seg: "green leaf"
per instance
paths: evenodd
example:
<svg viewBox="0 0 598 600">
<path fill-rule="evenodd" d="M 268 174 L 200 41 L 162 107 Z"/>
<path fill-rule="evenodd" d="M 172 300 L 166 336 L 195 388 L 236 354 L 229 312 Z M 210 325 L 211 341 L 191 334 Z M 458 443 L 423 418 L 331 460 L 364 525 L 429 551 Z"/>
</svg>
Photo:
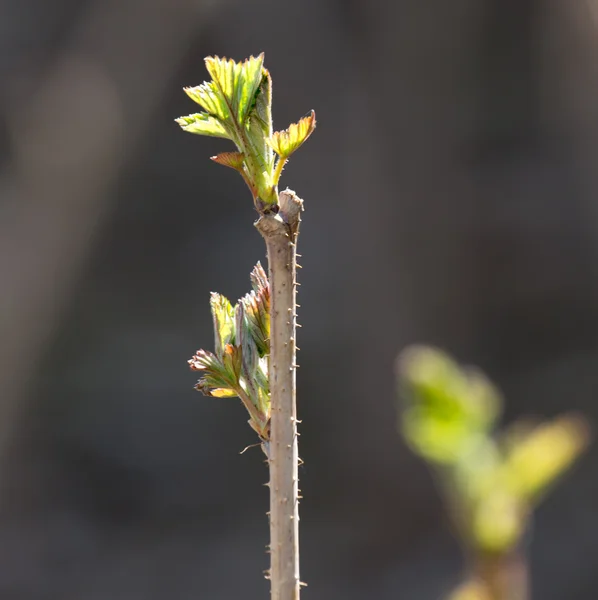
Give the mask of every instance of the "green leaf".
<svg viewBox="0 0 598 600">
<path fill-rule="evenodd" d="M 238 63 L 231 59 L 222 58 L 215 56 L 205 58 L 206 67 L 214 83 L 214 90 L 218 89 L 220 103 L 225 105 L 230 119 L 236 121 L 239 125 L 243 126 L 250 110 L 254 104 L 255 98 L 262 79 L 262 71 L 264 55 L 263 53 L 256 57 L 251 57 L 242 62 Z"/>
<path fill-rule="evenodd" d="M 257 350 L 255 342 L 249 330 L 243 302 L 240 301 L 235 307 L 235 325 L 237 333 L 237 341 L 242 353 L 242 364 L 241 371 L 248 387 L 251 391 L 251 395 L 255 395 L 256 391 L 254 388 L 255 370 L 257 366 L 258 358 Z"/>
<path fill-rule="evenodd" d="M 176 121 L 184 131 L 196 134 L 231 139 L 229 134 L 220 121 L 216 118 L 205 113 L 197 113 L 177 118 Z"/>
<path fill-rule="evenodd" d="M 215 351 L 217 356 L 222 359 L 226 346 L 234 342 L 235 338 L 234 310 L 227 298 L 217 293 L 213 292 L 210 299 L 210 305 L 213 318 L 214 333 L 215 339 Z"/>
<path fill-rule="evenodd" d="M 528 503 L 536 501 L 577 459 L 586 448 L 589 442 L 589 430 L 586 422 L 578 416 L 562 416 L 550 422 L 544 423 L 532 428 L 521 428 L 519 432 L 511 433 L 503 465 L 503 474 L 507 487 L 514 495 Z"/>
<path fill-rule="evenodd" d="M 225 344 L 224 351 L 222 358 L 222 363 L 223 363 L 228 381 L 234 382 L 234 387 L 238 387 L 242 368 L 242 351 L 240 347 L 232 344 Z"/>
<path fill-rule="evenodd" d="M 463 370 L 447 355 L 433 348 L 416 347 L 406 351 L 399 363 L 399 374 L 401 393 L 403 399 L 402 426 L 405 437 L 414 450 L 429 460 L 440 463 L 455 463 L 467 452 L 475 448 L 481 439 L 493 425 L 500 411 L 501 404 L 498 394 L 490 382 L 479 372 L 472 370 Z"/>
<path fill-rule="evenodd" d="M 271 99 L 272 87 L 271 77 L 267 70 L 263 69 L 263 76 L 245 127 L 250 159 L 247 164 L 261 199 L 269 204 L 277 201 L 273 184 L 272 177 L 274 166 L 274 152 L 267 142 L 272 133 Z"/>
<path fill-rule="evenodd" d="M 269 332 L 269 287 L 266 275 L 259 262 L 251 273 L 251 278 L 253 290 L 238 302 L 234 308 L 224 296 L 216 293 L 211 294 L 210 304 L 214 323 L 215 353 L 199 350 L 188 362 L 193 370 L 202 372 L 203 376 L 196 385 L 196 389 L 207 396 L 223 398 L 238 396 L 250 414 L 250 424 L 264 441 L 269 438 L 270 402 L 270 391 L 268 377 L 268 359 L 269 341 L 264 332 Z M 249 317 L 245 311 L 247 306 L 250 311 Z"/>
<path fill-rule="evenodd" d="M 291 124 L 288 129 L 273 133 L 267 142 L 280 157 L 282 160 L 286 159 L 300 147 L 304 143 L 314 130 L 316 125 L 315 112 L 312 110 L 308 116 L 303 118 L 297 123 Z"/>
<path fill-rule="evenodd" d="M 191 99 L 197 103 L 211 116 L 216 118 L 224 124 L 229 120 L 229 110 L 217 87 L 214 82 L 205 82 L 198 86 L 183 88 L 185 92 Z"/>
</svg>

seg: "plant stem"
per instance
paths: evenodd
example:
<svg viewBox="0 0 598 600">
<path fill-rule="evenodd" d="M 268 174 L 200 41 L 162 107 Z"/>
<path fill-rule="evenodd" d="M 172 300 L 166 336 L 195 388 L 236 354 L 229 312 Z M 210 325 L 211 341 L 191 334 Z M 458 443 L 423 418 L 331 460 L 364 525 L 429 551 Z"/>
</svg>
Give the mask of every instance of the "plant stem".
<svg viewBox="0 0 598 600">
<path fill-rule="evenodd" d="M 477 563 L 477 573 L 487 590 L 490 600 L 529 600 L 529 582 L 527 562 L 522 554 L 516 551 L 508 554 L 484 555 L 479 557 Z"/>
<path fill-rule="evenodd" d="M 270 508 L 271 600 L 299 600 L 300 591 L 298 527 L 299 523 L 298 502 L 298 461 L 296 391 L 296 245 L 303 202 L 292 191 L 287 190 L 279 194 L 279 211 L 277 215 L 265 214 L 255 224 L 266 242 L 268 258 L 271 293 L 271 305 L 270 364 L 269 375 L 271 398 L 271 424 L 269 450 L 270 490 Z"/>
</svg>

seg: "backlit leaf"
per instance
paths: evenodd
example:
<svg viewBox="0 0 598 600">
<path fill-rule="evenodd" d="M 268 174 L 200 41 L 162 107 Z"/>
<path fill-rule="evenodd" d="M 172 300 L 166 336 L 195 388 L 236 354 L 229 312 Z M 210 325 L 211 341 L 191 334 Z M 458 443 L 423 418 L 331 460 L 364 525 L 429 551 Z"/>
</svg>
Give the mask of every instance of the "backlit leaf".
<svg viewBox="0 0 598 600">
<path fill-rule="evenodd" d="M 218 119 L 223 123 L 230 119 L 230 115 L 228 107 L 218 88 L 213 81 L 205 82 L 198 86 L 183 88 L 186 94 L 203 108 L 209 115 Z"/>
<path fill-rule="evenodd" d="M 314 130 L 316 125 L 315 112 L 312 110 L 309 116 L 303 118 L 297 123 L 291 124 L 288 129 L 276 132 L 266 141 L 273 149 L 282 159 L 286 159 L 304 143 Z"/>
<path fill-rule="evenodd" d="M 221 360 L 226 346 L 234 341 L 235 336 L 234 317 L 234 310 L 227 298 L 217 293 L 211 293 L 210 304 L 213 320 L 215 341 L 215 348 L 216 354 Z"/>
<path fill-rule="evenodd" d="M 229 118 L 243 125 L 254 103 L 256 94 L 262 80 L 262 70 L 264 56 L 262 52 L 257 58 L 252 56 L 244 61 L 238 63 L 231 59 L 222 58 L 215 56 L 205 58 L 206 67 L 214 83 L 214 89 L 219 91 L 220 101 L 226 105 Z"/>
<path fill-rule="evenodd" d="M 184 131 L 196 134 L 231 139 L 227 131 L 218 119 L 205 113 L 197 113 L 185 116 L 175 119 Z"/>
<path fill-rule="evenodd" d="M 517 496 L 528 501 L 534 501 L 560 476 L 573 464 L 589 443 L 589 430 L 584 420 L 575 416 L 562 416 L 550 422 L 543 423 L 521 434 L 510 443 L 504 463 L 504 475 L 508 489 Z"/>
<path fill-rule="evenodd" d="M 210 396 L 218 398 L 232 397 L 236 397 L 239 395 L 234 390 L 227 388 L 216 388 L 211 390 L 210 391 Z"/>
<path fill-rule="evenodd" d="M 244 159 L 244 155 L 239 152 L 224 152 L 210 158 L 217 163 L 234 169 L 239 171 L 243 171 Z"/>
</svg>

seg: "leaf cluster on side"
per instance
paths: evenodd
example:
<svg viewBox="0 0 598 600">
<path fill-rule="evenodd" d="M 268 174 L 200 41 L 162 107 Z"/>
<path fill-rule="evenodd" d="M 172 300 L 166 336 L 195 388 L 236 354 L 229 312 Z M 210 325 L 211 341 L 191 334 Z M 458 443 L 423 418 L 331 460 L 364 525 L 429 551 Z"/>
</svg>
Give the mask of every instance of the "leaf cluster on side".
<svg viewBox="0 0 598 600">
<path fill-rule="evenodd" d="M 247 294 L 233 307 L 227 298 L 217 293 L 212 293 L 210 303 L 214 327 L 215 351 L 198 350 L 194 356 L 188 361 L 192 370 L 201 371 L 203 375 L 196 385 L 196 389 L 207 396 L 220 398 L 239 397 L 250 414 L 249 424 L 258 434 L 263 442 L 269 441 L 270 395 L 268 379 L 268 361 L 270 350 L 270 289 L 266 274 L 259 261 L 250 275 L 253 290 Z"/>
</svg>

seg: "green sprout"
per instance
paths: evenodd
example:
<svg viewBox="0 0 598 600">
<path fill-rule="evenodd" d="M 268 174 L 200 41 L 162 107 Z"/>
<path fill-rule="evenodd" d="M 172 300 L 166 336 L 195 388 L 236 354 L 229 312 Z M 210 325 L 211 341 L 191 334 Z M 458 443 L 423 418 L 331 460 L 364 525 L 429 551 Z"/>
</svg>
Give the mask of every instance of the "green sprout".
<svg viewBox="0 0 598 600">
<path fill-rule="evenodd" d="M 256 57 L 251 57 L 240 63 L 225 58 L 207 57 L 205 63 L 212 80 L 195 87 L 186 87 L 185 91 L 189 97 L 202 107 L 204 111 L 175 119 L 183 130 L 191 133 L 229 139 L 235 144 L 238 152 L 225 152 L 212 157 L 215 162 L 233 168 L 241 174 L 252 193 L 256 209 L 262 214 L 279 211 L 278 184 L 283 168 L 292 153 L 299 148 L 312 133 L 316 124 L 314 111 L 284 131 L 273 132 L 271 108 L 272 82 L 268 70 L 263 67 L 264 53 Z"/>
<path fill-rule="evenodd" d="M 399 425 L 405 439 L 412 450 L 426 460 L 438 476 L 457 530 L 469 555 L 475 557 L 477 573 L 452 596 L 450 600 L 523 600 L 526 596 L 523 583 L 510 585 L 509 580 L 516 581 L 517 577 L 505 576 L 504 571 L 513 568 L 512 557 L 518 553 L 532 511 L 555 481 L 574 463 L 590 442 L 587 423 L 577 415 L 563 415 L 551 421 L 537 424 L 520 422 L 496 434 L 494 430 L 503 405 L 500 396 L 488 379 L 476 369 L 462 368 L 443 352 L 432 348 L 418 346 L 406 350 L 398 362 L 399 387 L 402 400 Z"/>
<path fill-rule="evenodd" d="M 269 311 L 270 303 L 270 292 L 267 277 L 259 261 L 250 275 L 253 290 L 238 301 L 234 308 L 225 296 L 212 292 L 210 303 L 214 326 L 215 352 L 200 350 L 188 361 L 193 370 L 202 372 L 203 376 L 196 385 L 196 389 L 207 396 L 219 398 L 239 397 L 249 413 L 250 417 L 249 424 L 258 434 L 263 443 L 267 444 L 269 440 L 270 402 L 270 392 L 268 380 L 268 372 L 270 321 Z"/>
</svg>

